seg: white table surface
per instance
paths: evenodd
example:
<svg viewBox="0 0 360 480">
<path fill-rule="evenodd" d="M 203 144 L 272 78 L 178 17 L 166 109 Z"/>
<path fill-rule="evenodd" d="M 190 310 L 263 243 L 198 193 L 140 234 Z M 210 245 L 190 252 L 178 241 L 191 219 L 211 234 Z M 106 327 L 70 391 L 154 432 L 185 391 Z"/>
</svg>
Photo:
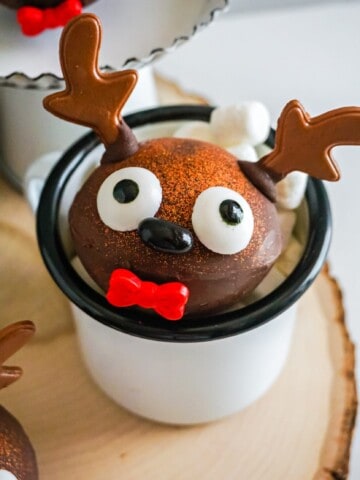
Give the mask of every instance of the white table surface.
<svg viewBox="0 0 360 480">
<path fill-rule="evenodd" d="M 289 99 L 298 98 L 313 116 L 333 108 L 348 105 L 360 105 L 360 2 L 332 4 L 280 9 L 251 13 L 229 13 L 221 17 L 212 26 L 201 33 L 190 42 L 157 62 L 156 69 L 164 75 L 175 80 L 188 90 L 203 94 L 215 104 L 229 104 L 246 99 L 262 100 L 270 109 L 274 125 L 282 108 Z M 360 147 L 337 148 L 336 155 L 343 176 L 339 183 L 327 185 L 333 212 L 334 234 L 329 258 L 332 271 L 343 289 L 347 324 L 359 358 L 360 336 L 360 235 L 360 201 Z M 349 480 L 358 480 L 360 476 L 360 422 L 359 420 L 352 448 Z M 360 386 L 360 369 L 358 364 L 357 381 Z"/>
</svg>

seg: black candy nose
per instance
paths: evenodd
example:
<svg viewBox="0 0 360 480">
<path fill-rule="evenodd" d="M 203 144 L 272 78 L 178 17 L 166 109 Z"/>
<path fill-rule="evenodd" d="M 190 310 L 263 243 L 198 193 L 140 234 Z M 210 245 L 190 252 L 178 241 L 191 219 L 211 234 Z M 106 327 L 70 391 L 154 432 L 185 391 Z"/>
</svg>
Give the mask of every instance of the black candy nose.
<svg viewBox="0 0 360 480">
<path fill-rule="evenodd" d="M 143 220 L 139 225 L 138 232 L 143 242 L 147 245 L 159 251 L 169 253 L 186 253 L 193 247 L 193 238 L 190 231 L 174 223 L 161 219 L 152 217 Z"/>
</svg>

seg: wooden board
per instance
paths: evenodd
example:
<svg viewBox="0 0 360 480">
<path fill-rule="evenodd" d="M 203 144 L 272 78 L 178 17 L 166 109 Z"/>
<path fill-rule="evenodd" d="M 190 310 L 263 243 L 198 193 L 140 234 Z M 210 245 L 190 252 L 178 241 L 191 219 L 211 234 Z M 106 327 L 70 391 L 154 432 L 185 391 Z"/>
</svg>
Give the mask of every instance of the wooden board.
<svg viewBox="0 0 360 480">
<path fill-rule="evenodd" d="M 1 394 L 1 402 L 20 419 L 36 447 L 42 479 L 58 480 L 66 478 L 81 480 L 118 479 L 191 480 L 195 478 L 210 480 L 229 479 L 264 480 L 345 479 L 348 467 L 349 453 L 357 403 L 354 375 L 354 349 L 346 329 L 340 289 L 326 268 L 300 303 L 294 338 L 287 364 L 279 379 L 265 396 L 239 414 L 211 424 L 183 428 L 160 425 L 136 417 L 117 406 L 94 385 L 83 367 L 71 323 L 70 312 L 66 300 L 54 285 L 44 268 L 37 249 L 34 234 L 34 219 L 24 200 L 0 179 L 0 292 L 1 324 L 28 318 L 37 323 L 39 335 L 17 355 L 13 362 L 21 365 L 25 372 L 23 379 Z"/>
</svg>

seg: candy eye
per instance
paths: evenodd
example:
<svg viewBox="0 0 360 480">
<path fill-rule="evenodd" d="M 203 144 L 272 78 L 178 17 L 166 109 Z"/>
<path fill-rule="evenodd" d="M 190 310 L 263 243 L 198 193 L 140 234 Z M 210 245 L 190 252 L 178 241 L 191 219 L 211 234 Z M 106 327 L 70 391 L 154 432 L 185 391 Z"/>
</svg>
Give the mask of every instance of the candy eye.
<svg viewBox="0 0 360 480">
<path fill-rule="evenodd" d="M 144 168 L 138 167 L 127 167 L 114 172 L 106 178 L 100 187 L 97 197 L 97 207 L 99 215 L 104 224 L 114 230 L 121 231 L 128 231 L 136 229 L 139 223 L 146 218 L 154 216 L 159 209 L 162 199 L 162 191 L 160 183 L 156 176 L 150 171 Z"/>
<path fill-rule="evenodd" d="M 192 224 L 195 232 L 201 243 L 207 247 L 211 251 L 221 254 L 235 254 L 246 248 L 250 241 L 254 230 L 254 217 L 250 206 L 243 196 L 235 191 L 225 187 L 210 187 L 201 193 L 196 200 L 193 210 L 192 219 Z"/>
</svg>

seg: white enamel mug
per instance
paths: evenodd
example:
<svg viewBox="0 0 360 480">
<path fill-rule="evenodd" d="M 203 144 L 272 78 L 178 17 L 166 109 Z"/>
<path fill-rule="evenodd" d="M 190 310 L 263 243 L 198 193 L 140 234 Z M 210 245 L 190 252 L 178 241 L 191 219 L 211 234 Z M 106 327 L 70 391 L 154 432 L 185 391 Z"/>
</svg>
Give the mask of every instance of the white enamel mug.
<svg viewBox="0 0 360 480">
<path fill-rule="evenodd" d="M 71 302 L 82 354 L 86 365 L 95 382 L 117 403 L 138 415 L 157 421 L 173 424 L 191 424 L 212 421 L 239 411 L 263 395 L 274 382 L 284 366 L 291 343 L 296 313 L 296 303 L 317 276 L 325 260 L 330 241 L 331 217 L 326 193 L 320 181 L 310 179 L 306 194 L 306 213 L 303 220 L 307 241 L 302 258 L 295 269 L 281 285 L 268 295 L 252 304 L 229 312 L 211 315 L 201 319 L 185 317 L 179 322 L 169 322 L 153 314 L 129 308 L 118 309 L 108 304 L 105 297 L 80 277 L 71 264 L 74 252 L 69 232 L 67 213 L 75 194 L 90 172 L 99 162 L 103 150 L 94 134 L 90 133 L 83 137 L 63 155 L 50 174 L 43 188 L 37 211 L 37 235 L 43 258 L 52 277 Z M 157 136 L 171 134 L 172 126 L 184 120 L 199 120 L 208 121 L 212 108 L 205 106 L 177 106 L 158 108 L 130 115 L 125 118 L 130 127 L 159 128 Z"/>
</svg>

